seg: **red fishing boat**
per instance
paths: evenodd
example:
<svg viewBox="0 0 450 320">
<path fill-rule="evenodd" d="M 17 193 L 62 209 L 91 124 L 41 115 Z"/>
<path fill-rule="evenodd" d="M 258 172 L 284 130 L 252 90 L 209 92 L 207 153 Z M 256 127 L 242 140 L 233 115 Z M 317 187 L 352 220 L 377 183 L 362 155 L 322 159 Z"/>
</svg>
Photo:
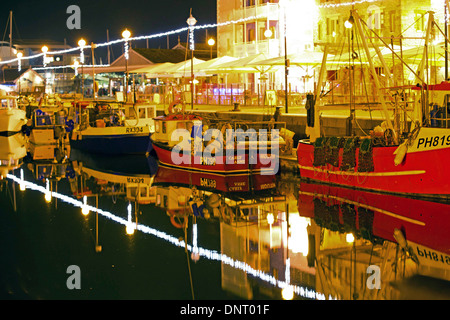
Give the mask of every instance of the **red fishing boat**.
<svg viewBox="0 0 450 320">
<path fill-rule="evenodd" d="M 415 75 L 419 83 L 414 86 L 393 88 L 388 99 L 380 86 L 373 62 L 368 58 L 371 74 L 370 80 L 374 89 L 374 94 L 382 108 L 386 120 L 369 134 L 358 136 L 353 132 L 348 136 L 324 136 L 320 127 L 319 112 L 324 109 L 322 102 L 315 105 L 320 100 L 318 94 L 307 102 L 308 116 L 307 132 L 311 138 L 298 142 L 297 154 L 301 178 L 341 186 L 407 196 L 450 199 L 450 175 L 447 165 L 450 155 L 450 107 L 449 103 L 450 91 L 450 83 L 444 82 L 433 85 L 425 83 L 424 68 L 420 68 Z M 356 11 L 352 11 L 351 17 L 360 34 L 363 35 L 362 24 Z M 365 36 L 360 36 L 367 58 L 370 55 Z M 318 84 L 322 84 L 326 65 L 326 52 Z M 350 122 L 355 120 L 355 103 L 350 103 Z M 429 13 L 429 28 L 434 25 L 433 14 Z M 394 111 L 387 108 L 390 104 L 394 105 Z M 430 39 L 430 31 L 427 31 L 426 40 Z M 426 65 L 424 60 L 419 66 Z M 359 56 L 354 51 L 353 56 Z M 427 56 L 425 50 L 423 56 Z M 352 65 L 351 70 L 356 69 Z M 389 68 L 385 72 L 390 73 Z"/>
<path fill-rule="evenodd" d="M 168 116 L 155 117 L 155 132 L 151 135 L 152 147 L 157 156 L 159 164 L 166 166 L 210 174 L 250 174 L 259 173 L 268 175 L 277 173 L 279 165 L 278 153 L 280 144 L 285 142 L 271 132 L 270 127 L 278 123 L 272 122 L 251 123 L 243 122 L 226 122 L 215 119 L 206 119 L 195 114 L 189 114 L 184 112 L 176 113 L 171 112 Z M 259 126 L 255 130 L 252 126 Z"/>
</svg>

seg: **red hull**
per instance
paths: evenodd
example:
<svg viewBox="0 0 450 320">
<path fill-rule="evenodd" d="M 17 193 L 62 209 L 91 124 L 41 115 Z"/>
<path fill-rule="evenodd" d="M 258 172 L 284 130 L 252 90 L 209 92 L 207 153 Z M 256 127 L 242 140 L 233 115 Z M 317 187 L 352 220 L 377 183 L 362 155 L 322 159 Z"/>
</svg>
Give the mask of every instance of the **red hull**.
<svg viewBox="0 0 450 320">
<path fill-rule="evenodd" d="M 159 166 L 157 173 L 154 180 L 154 184 L 166 185 L 178 185 L 195 186 L 201 189 L 206 189 L 225 192 L 243 192 L 267 190 L 275 188 L 275 175 L 245 174 L 231 174 L 225 175 L 210 173 L 205 173 L 195 172 L 178 168 Z"/>
<path fill-rule="evenodd" d="M 318 199 L 323 204 L 330 207 L 345 203 L 352 205 L 356 228 L 361 229 L 360 215 L 357 208 L 362 208 L 374 212 L 371 232 L 375 236 L 389 241 L 396 242 L 393 236 L 395 229 L 403 230 L 406 240 L 436 250 L 450 256 L 450 237 L 447 230 L 450 225 L 450 205 L 441 203 L 368 192 L 351 190 L 344 188 L 315 184 L 301 183 L 298 204 L 301 215 L 312 217 L 318 214 L 314 199 Z M 339 220 L 335 219 L 342 225 L 344 219 L 342 206 L 338 209 Z M 324 212 L 325 216 L 330 212 Z"/>
<path fill-rule="evenodd" d="M 329 164 L 317 167 L 313 166 L 314 156 L 314 148 L 312 144 L 301 141 L 298 146 L 297 152 L 300 174 L 303 179 L 308 179 L 351 188 L 405 195 L 421 196 L 435 198 L 450 198 L 450 171 L 448 167 L 450 156 L 450 147 L 407 153 L 402 163 L 395 167 L 394 162 L 394 152 L 398 147 L 373 147 L 373 172 L 357 172 L 359 148 L 356 149 L 356 169 L 351 171 L 343 171 Z M 339 154 L 339 163 L 342 163 L 343 152 L 342 147 Z"/>
<path fill-rule="evenodd" d="M 253 174 L 258 173 L 266 175 L 276 174 L 278 169 L 278 159 L 271 162 L 262 160 L 258 153 L 255 163 L 249 160 L 249 156 L 248 152 L 242 155 L 238 155 L 227 157 L 226 155 L 222 156 L 204 158 L 200 156 L 189 155 L 187 163 L 175 163 L 173 157 L 172 150 L 161 146 L 155 141 L 152 146 L 155 151 L 160 163 L 167 166 L 176 166 L 177 168 L 206 173 L 229 174 L 235 174 L 246 173 Z"/>
</svg>

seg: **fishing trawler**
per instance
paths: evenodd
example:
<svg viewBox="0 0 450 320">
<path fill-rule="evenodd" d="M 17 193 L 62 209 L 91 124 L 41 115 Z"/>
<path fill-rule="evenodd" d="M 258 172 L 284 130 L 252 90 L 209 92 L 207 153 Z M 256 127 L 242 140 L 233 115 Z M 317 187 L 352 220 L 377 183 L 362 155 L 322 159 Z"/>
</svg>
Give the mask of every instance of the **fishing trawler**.
<svg viewBox="0 0 450 320">
<path fill-rule="evenodd" d="M 27 123 L 26 112 L 20 109 L 17 104 L 17 96 L 7 95 L 5 91 L 0 90 L 0 135 L 11 135 L 21 131 L 23 126 Z"/>
<path fill-rule="evenodd" d="M 450 198 L 450 181 L 446 164 L 450 158 L 450 130 L 448 118 L 448 97 L 450 97 L 450 84 L 446 82 L 432 85 L 425 82 L 425 60 L 420 64 L 417 73 L 409 67 L 418 80 L 417 85 L 390 88 L 390 101 L 386 100 L 380 84 L 373 60 L 368 58 L 374 92 L 383 111 L 384 121 L 373 129 L 371 134 L 358 136 L 354 134 L 343 136 L 326 136 L 322 133 L 320 113 L 325 107 L 319 89 L 316 92 L 307 103 L 308 120 L 307 131 L 310 139 L 300 140 L 297 149 L 298 162 L 300 174 L 303 179 L 364 190 L 368 190 L 408 196 L 431 198 Z M 350 19 L 360 38 L 366 57 L 371 56 L 363 30 L 362 21 L 357 12 L 352 10 Z M 428 30 L 425 36 L 424 57 L 430 40 L 431 29 L 435 24 L 432 12 L 429 12 Z M 319 78 L 319 87 L 322 87 L 326 66 L 327 49 L 325 50 L 323 63 Z M 350 120 L 355 120 L 354 101 L 349 103 L 351 113 Z M 396 106 L 393 116 L 387 104 Z M 384 65 L 384 72 L 389 73 L 389 69 Z M 384 61 L 382 55 L 378 55 L 380 62 Z M 391 52 L 403 62 L 396 52 Z M 355 51 L 351 57 L 359 57 Z M 354 66 L 350 66 L 348 70 L 354 70 Z"/>
<path fill-rule="evenodd" d="M 144 154 L 151 151 L 150 136 L 154 129 L 154 119 L 156 116 L 156 106 L 144 104 L 123 104 L 118 102 L 102 101 L 94 101 L 87 104 L 78 104 L 77 111 L 78 117 L 76 126 L 71 133 L 70 142 L 72 147 L 92 153 L 121 155 L 119 154 Z"/>
<path fill-rule="evenodd" d="M 160 164 L 168 166 L 206 173 L 233 174 L 244 174 L 255 173 L 272 174 L 278 171 L 279 163 L 278 154 L 280 145 L 285 143 L 279 133 L 271 130 L 276 124 L 285 126 L 285 123 L 269 122 L 222 121 L 217 119 L 207 119 L 194 113 L 176 112 L 169 111 L 169 114 L 155 118 L 155 132 L 151 135 L 152 147 L 156 154 Z"/>
</svg>

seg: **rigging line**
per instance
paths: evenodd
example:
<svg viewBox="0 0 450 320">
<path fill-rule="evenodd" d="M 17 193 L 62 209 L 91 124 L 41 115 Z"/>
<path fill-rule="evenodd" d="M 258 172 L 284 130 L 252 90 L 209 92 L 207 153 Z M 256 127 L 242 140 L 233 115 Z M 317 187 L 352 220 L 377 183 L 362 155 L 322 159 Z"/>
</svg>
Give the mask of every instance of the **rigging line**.
<svg viewBox="0 0 450 320">
<path fill-rule="evenodd" d="M 18 29 L 16 22 L 16 20 L 12 15 L 12 17 L 14 20 L 14 25 L 19 39 L 22 40 L 21 36 Z"/>
<path fill-rule="evenodd" d="M 417 73 L 417 72 L 412 69 L 392 48 L 388 45 L 386 43 L 377 33 L 369 28 L 368 27 L 364 20 L 361 19 L 360 21 L 362 25 L 364 25 L 367 29 L 371 30 L 380 41 L 389 49 L 390 49 L 395 56 L 400 59 L 400 60 L 422 83 L 426 83 Z"/>
<path fill-rule="evenodd" d="M 8 17 L 8 21 L 5 27 L 5 29 L 2 40 L 3 42 L 5 39 L 6 34 L 8 27 L 9 22 L 10 24 L 10 20 Z"/>
<path fill-rule="evenodd" d="M 419 18 L 418 18 L 405 29 L 402 31 L 400 33 L 398 37 L 400 37 L 410 28 L 414 25 L 416 25 L 419 20 L 423 19 L 425 14 L 427 14 L 427 12 L 423 13 L 422 13 Z"/>
<path fill-rule="evenodd" d="M 192 276 L 190 264 L 189 254 L 188 253 L 189 251 L 187 247 L 187 229 L 188 223 L 186 223 L 184 227 L 184 231 L 185 237 L 184 241 L 185 245 L 185 250 L 188 268 L 190 283 L 192 300 L 195 300 L 193 285 L 193 281 Z M 186 203 L 185 205 L 185 211 L 186 209 Z"/>
<path fill-rule="evenodd" d="M 367 84 L 365 80 L 365 70 L 362 65 L 362 60 L 361 63 L 361 67 L 362 81 L 367 100 L 369 112 L 371 123 L 373 126 L 373 121 L 372 112 L 370 104 L 368 92 L 367 88 Z M 367 135 L 367 134 L 361 127 L 355 117 L 355 121 L 362 132 Z M 361 51 L 358 39 L 358 36 L 357 38 L 357 45 L 359 49 Z M 372 40 L 370 40 L 371 44 L 374 45 L 372 42 Z M 373 57 L 367 57 L 368 59 Z M 368 36 L 367 33 L 366 36 Z"/>
</svg>

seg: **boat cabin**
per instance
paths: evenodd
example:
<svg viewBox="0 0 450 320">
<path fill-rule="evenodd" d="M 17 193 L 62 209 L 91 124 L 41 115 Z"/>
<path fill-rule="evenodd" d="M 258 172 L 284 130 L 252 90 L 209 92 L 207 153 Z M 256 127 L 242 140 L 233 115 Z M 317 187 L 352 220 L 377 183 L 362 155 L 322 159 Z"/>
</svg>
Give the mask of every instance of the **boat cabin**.
<svg viewBox="0 0 450 320">
<path fill-rule="evenodd" d="M 3 109 L 10 109 L 17 108 L 17 97 L 15 96 L 9 96 L 4 92 L 0 91 L 0 108 Z"/>
<path fill-rule="evenodd" d="M 450 82 L 443 81 L 439 84 L 432 85 L 426 86 L 429 94 L 430 118 L 430 123 L 431 127 L 450 128 Z"/>
<path fill-rule="evenodd" d="M 131 182 L 126 184 L 126 199 L 130 201 L 135 201 L 140 204 L 148 204 L 156 202 L 156 187 L 151 184 L 140 183 L 136 182 Z"/>
<path fill-rule="evenodd" d="M 175 130 L 180 129 L 184 129 L 190 132 L 194 126 L 194 121 L 199 121 L 201 120 L 191 116 L 187 116 L 180 115 L 178 118 L 177 115 L 172 116 L 163 116 L 155 118 L 155 129 L 152 135 L 152 140 L 164 143 L 170 146 L 174 146 L 179 143 L 179 140 L 172 140 L 172 134 Z"/>
<path fill-rule="evenodd" d="M 144 120 L 146 124 L 148 122 L 152 128 L 154 125 L 154 120 L 153 120 L 156 116 L 156 105 L 143 104 L 127 105 L 124 105 L 125 126 L 132 126 L 136 125 L 136 120 Z"/>
</svg>

